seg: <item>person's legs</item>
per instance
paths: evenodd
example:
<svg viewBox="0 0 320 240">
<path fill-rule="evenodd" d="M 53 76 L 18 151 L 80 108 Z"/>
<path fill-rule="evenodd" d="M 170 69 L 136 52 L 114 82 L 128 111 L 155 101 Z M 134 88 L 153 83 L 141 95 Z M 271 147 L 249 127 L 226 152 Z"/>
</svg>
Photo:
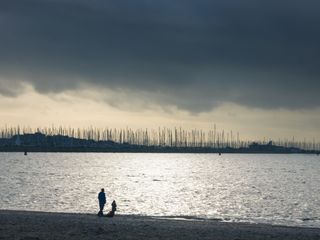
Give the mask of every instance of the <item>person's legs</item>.
<svg viewBox="0 0 320 240">
<path fill-rule="evenodd" d="M 100 210 L 98 214 L 100 216 L 104 215 L 103 214 L 104 204 L 99 204 Z"/>
</svg>

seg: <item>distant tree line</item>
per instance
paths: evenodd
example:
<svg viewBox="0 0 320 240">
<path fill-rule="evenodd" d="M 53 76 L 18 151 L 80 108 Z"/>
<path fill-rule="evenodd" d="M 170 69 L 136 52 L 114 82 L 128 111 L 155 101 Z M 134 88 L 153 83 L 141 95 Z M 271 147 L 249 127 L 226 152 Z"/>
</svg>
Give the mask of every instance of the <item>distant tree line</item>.
<svg viewBox="0 0 320 240">
<path fill-rule="evenodd" d="M 139 145 L 143 146 L 178 147 L 198 147 L 221 148 L 246 148 L 254 142 L 261 144 L 267 144 L 270 140 L 265 140 L 253 141 L 241 139 L 239 132 L 234 133 L 233 131 L 217 130 L 216 125 L 211 130 L 204 130 L 194 129 L 188 130 L 181 128 L 168 128 L 164 127 L 156 129 L 139 129 L 123 128 L 119 129 L 115 128 L 102 128 L 90 127 L 86 128 L 56 127 L 55 126 L 38 128 L 24 127 L 17 126 L 13 127 L 6 126 L 0 129 L 0 137 L 3 139 L 12 137 L 16 135 L 30 134 L 38 132 L 50 136 L 60 135 L 74 138 L 98 141 L 111 141 L 122 144 Z M 290 140 L 286 139 L 282 140 L 273 141 L 273 143 L 279 146 L 297 148 L 308 150 L 320 150 L 320 142 L 303 140 L 296 141 L 294 137 Z"/>
</svg>

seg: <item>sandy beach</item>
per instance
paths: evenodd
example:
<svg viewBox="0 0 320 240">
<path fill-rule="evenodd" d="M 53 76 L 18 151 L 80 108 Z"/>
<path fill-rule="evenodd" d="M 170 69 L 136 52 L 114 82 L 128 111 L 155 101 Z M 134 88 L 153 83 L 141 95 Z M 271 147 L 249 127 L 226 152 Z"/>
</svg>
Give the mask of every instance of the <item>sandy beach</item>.
<svg viewBox="0 0 320 240">
<path fill-rule="evenodd" d="M 0 210 L 0 239 L 29 240 L 62 239 L 137 239 L 141 240 L 146 239 L 216 239 L 223 240 L 228 239 L 232 240 L 259 239 L 286 239 L 290 240 L 299 239 L 320 239 L 320 229 L 312 228 L 305 228 L 278 226 L 259 224 L 233 223 L 226 223 L 213 220 L 206 220 L 186 219 L 186 220 L 162 218 L 155 217 L 118 215 L 113 218 L 100 218 L 93 214 L 52 213 L 40 212 L 16 211 Z"/>
</svg>

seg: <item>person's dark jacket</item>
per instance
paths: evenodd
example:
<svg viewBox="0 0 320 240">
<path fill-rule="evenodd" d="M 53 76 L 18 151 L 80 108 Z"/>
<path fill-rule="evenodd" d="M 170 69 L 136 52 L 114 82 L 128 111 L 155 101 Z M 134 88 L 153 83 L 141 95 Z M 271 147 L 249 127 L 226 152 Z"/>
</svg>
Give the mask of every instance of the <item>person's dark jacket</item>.
<svg viewBox="0 0 320 240">
<path fill-rule="evenodd" d="M 100 192 L 98 196 L 100 206 L 102 204 L 104 204 L 106 203 L 106 196 L 104 192 Z"/>
</svg>

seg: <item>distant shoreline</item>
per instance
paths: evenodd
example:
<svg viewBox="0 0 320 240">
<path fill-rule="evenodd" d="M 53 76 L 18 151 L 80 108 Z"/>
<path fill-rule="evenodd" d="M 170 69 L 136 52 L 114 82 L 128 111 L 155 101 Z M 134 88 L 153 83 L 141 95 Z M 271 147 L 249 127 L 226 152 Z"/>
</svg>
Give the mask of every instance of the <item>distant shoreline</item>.
<svg viewBox="0 0 320 240">
<path fill-rule="evenodd" d="M 138 146 L 135 148 L 99 148 L 81 147 L 77 148 L 67 147 L 61 147 L 49 148 L 29 146 L 19 147 L 0 147 L 0 152 L 15 152 L 28 153 L 32 152 L 55 153 L 109 153 L 166 153 L 195 154 L 298 154 L 319 155 L 318 151 L 303 150 L 297 151 L 269 151 L 244 149 L 221 149 L 199 148 L 177 148 L 165 147 L 161 148 L 157 147 L 144 147 Z"/>
<path fill-rule="evenodd" d="M 211 220 L 183 220 L 143 216 L 125 215 L 117 215 L 113 218 L 100 218 L 93 214 L 56 213 L 0 210 L 0 239 L 30 239 L 34 240 L 57 239 L 75 239 L 79 240 L 90 239 L 129 239 L 133 240 L 156 239 L 177 239 L 189 240 L 199 239 L 203 240 L 208 239 L 232 240 L 236 239 L 251 240 L 258 239 L 289 240 L 313 240 L 320 239 L 320 229 L 316 228 L 291 227 L 262 224 L 234 223 L 228 223 Z"/>
<path fill-rule="evenodd" d="M 5 152 L 12 153 L 10 152 L 25 153 L 37 152 L 46 153 L 163 153 L 172 154 L 176 153 L 183 154 L 272 154 L 301 154 L 316 155 L 320 154 L 316 151 L 310 151 L 302 150 L 299 152 L 284 151 L 280 152 L 264 151 L 258 151 L 242 150 L 234 149 L 230 150 L 222 149 L 216 150 L 218 149 L 205 149 L 201 148 L 197 149 L 191 148 L 193 149 L 172 149 L 168 148 L 158 149 L 139 149 L 141 148 L 133 149 L 116 149 L 84 148 L 86 147 L 80 148 L 65 148 L 61 147 L 57 148 L 49 148 L 33 147 L 13 148 L 9 148 L 5 147 L 5 148 L 0 147 L 0 152 Z"/>
<path fill-rule="evenodd" d="M 238 149 L 234 148 L 220 148 L 220 149 L 201 147 L 196 148 L 194 147 L 168 147 L 146 146 L 134 146 L 130 146 L 104 147 L 105 148 L 95 147 L 53 147 L 31 146 L 12 146 L 0 147 L 0 152 L 19 152 L 23 153 L 27 152 L 46 152 L 77 153 L 169 153 L 192 154 L 304 154 L 319 155 L 319 152 L 314 150 L 292 150 L 288 148 L 283 148 L 280 150 L 253 148 L 242 148 Z"/>
<path fill-rule="evenodd" d="M 243 145 L 236 147 L 236 145 L 228 145 L 228 143 L 216 143 L 213 145 L 207 145 L 203 143 L 192 145 L 184 145 L 178 143 L 167 145 L 130 144 L 126 142 L 117 142 L 109 140 L 103 140 L 97 141 L 90 139 L 82 139 L 59 135 L 48 136 L 41 133 L 35 133 L 33 134 L 15 135 L 10 138 L 0 138 L 0 152 L 92 152 L 137 153 L 214 153 L 218 154 L 227 153 L 243 153 L 247 154 L 251 153 L 256 154 L 291 154 L 295 153 L 306 154 L 318 154 L 319 156 L 320 151 L 314 148 L 313 150 L 302 149 L 288 145 L 283 146 L 275 145 L 271 140 L 267 143 L 261 143 L 253 142 L 247 145 Z"/>
</svg>

